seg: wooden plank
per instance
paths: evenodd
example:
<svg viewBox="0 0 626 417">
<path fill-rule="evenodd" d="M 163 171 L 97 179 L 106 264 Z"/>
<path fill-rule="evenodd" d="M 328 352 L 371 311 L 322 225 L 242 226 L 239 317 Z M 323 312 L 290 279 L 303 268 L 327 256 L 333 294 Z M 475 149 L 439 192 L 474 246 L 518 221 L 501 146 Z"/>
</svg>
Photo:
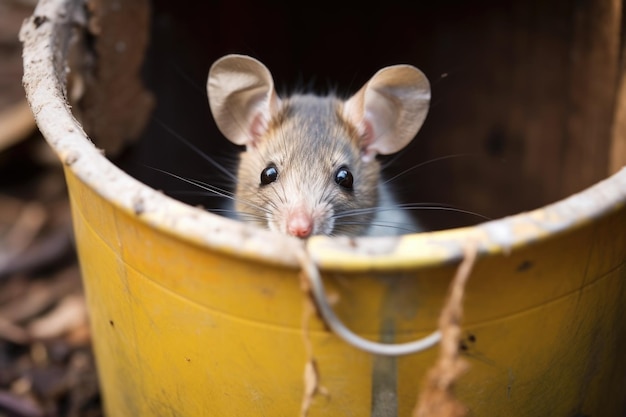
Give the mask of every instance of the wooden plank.
<svg viewBox="0 0 626 417">
<path fill-rule="evenodd" d="M 619 88 L 616 99 L 615 107 L 615 111 L 610 152 L 609 174 L 615 173 L 626 165 L 626 41 L 625 43 L 626 33 L 622 32 L 621 47 L 621 60 L 619 68 Z M 624 12 L 622 4 L 620 15 L 622 18 L 622 26 L 624 23 L 623 14 Z"/>
<path fill-rule="evenodd" d="M 70 91 L 70 98 L 74 106 L 74 110 L 90 137 L 98 147 L 105 149 L 108 156 L 113 156 L 120 152 L 128 142 L 138 138 L 145 126 L 154 106 L 154 97 L 144 87 L 140 75 L 145 52 L 149 41 L 150 13 L 150 3 L 146 0 L 137 0 L 121 2 L 108 2 L 101 0 L 90 0 L 86 3 L 90 13 L 87 26 L 89 35 L 79 46 L 83 48 L 75 54 L 77 71 L 74 75 Z"/>
<path fill-rule="evenodd" d="M 621 28 L 621 0 L 602 0 L 590 2 L 576 2 L 573 17 L 573 34 L 570 51 L 569 92 L 569 113 L 566 122 L 567 139 L 563 148 L 563 158 L 561 162 L 561 181 L 563 191 L 569 194 L 576 192 L 606 177 L 611 145 L 615 98 L 618 85 L 618 76 Z"/>
</svg>

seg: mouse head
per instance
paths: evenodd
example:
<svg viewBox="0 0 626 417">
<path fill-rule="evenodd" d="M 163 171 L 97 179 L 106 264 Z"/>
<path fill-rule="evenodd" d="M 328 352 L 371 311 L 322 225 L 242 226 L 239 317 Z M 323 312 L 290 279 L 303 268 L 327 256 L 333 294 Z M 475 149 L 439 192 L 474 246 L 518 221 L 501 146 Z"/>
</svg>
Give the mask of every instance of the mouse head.
<svg viewBox="0 0 626 417">
<path fill-rule="evenodd" d="M 228 55 L 215 62 L 211 68 L 207 84 L 210 107 L 218 128 L 233 143 L 247 146 L 240 163 L 236 196 L 236 208 L 267 227 L 300 237 L 316 234 L 361 234 L 367 227 L 377 207 L 379 165 L 374 156 L 395 153 L 407 145 L 417 133 L 426 116 L 430 99 L 430 87 L 427 79 L 421 71 L 410 65 L 396 65 L 379 70 L 359 91 L 344 102 L 333 97 L 299 96 L 280 98 L 276 93 L 271 73 L 262 63 L 248 56 Z M 348 210 L 359 211 L 360 215 L 341 226 L 337 215 Z M 281 189 L 266 193 L 268 182 L 273 183 L 282 180 Z M 337 187 L 336 193 L 329 187 Z"/>
</svg>

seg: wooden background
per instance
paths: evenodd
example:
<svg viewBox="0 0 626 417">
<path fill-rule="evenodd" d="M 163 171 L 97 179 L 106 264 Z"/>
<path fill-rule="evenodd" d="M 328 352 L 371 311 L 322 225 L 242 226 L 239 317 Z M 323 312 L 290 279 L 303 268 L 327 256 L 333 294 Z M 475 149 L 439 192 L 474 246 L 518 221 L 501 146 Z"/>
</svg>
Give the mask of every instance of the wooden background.
<svg viewBox="0 0 626 417">
<path fill-rule="evenodd" d="M 210 200 L 183 193 L 191 190 L 184 184 L 148 167 L 156 167 L 183 176 L 223 183 L 213 168 L 168 132 L 168 128 L 199 146 L 203 151 L 231 162 L 237 151 L 220 136 L 211 118 L 205 92 L 206 77 L 212 61 L 227 53 L 245 53 L 262 60 L 273 73 L 279 92 L 305 87 L 324 92 L 333 87 L 345 95 L 354 92 L 380 67 L 397 63 L 410 63 L 422 69 L 432 82 L 433 102 L 426 123 L 410 147 L 385 172 L 390 176 L 424 162 L 446 157 L 410 171 L 394 182 L 406 202 L 437 202 L 496 218 L 540 207 L 579 191 L 616 171 L 625 161 L 624 111 L 620 111 L 622 54 L 622 2 L 615 0 L 583 1 L 510 1 L 380 2 L 370 6 L 323 1 L 307 4 L 237 0 L 199 2 L 158 0 L 152 3 L 149 45 L 142 75 L 146 86 L 154 95 L 156 107 L 140 139 L 116 161 L 134 176 L 185 201 L 210 207 Z M 477 223 L 483 219 L 447 211 L 428 211 L 420 213 L 430 227 L 441 228 Z M 106 141 L 91 132 L 94 140 L 106 149 Z M 116 107 L 102 105 L 101 118 Z M 112 35 L 105 32 L 116 25 L 102 26 L 102 38 Z M 141 33 L 136 24 L 130 30 Z"/>
</svg>

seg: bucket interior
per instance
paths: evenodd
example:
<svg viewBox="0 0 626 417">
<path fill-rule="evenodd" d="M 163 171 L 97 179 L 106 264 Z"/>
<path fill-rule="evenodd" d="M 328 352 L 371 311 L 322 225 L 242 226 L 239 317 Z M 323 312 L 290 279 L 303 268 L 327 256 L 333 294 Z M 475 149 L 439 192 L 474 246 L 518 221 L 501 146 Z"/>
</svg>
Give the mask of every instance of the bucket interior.
<svg viewBox="0 0 626 417">
<path fill-rule="evenodd" d="M 149 43 L 142 69 L 143 82 L 157 101 L 144 132 L 114 162 L 141 181 L 187 203 L 212 209 L 218 202 L 195 187 L 160 171 L 232 189 L 232 182 L 176 136 L 184 138 L 234 172 L 239 149 L 226 140 L 217 129 L 209 110 L 205 86 L 210 65 L 228 52 L 252 55 L 264 63 L 272 72 L 278 92 L 308 90 L 323 93 L 333 90 L 346 97 L 353 93 L 381 67 L 407 62 L 421 69 L 431 81 L 432 101 L 427 120 L 412 143 L 399 154 L 384 158 L 386 178 L 405 172 L 393 181 L 402 203 L 430 203 L 461 210 L 429 209 L 415 211 L 426 228 L 432 230 L 469 225 L 541 207 L 579 191 L 608 176 L 617 166 L 611 168 L 612 126 L 618 82 L 619 18 L 607 5 L 590 2 L 481 2 L 409 3 L 393 1 L 342 8 L 328 1 L 305 5 L 249 2 L 170 2 L 158 0 L 151 4 Z M 106 149 L 106 139 L 88 131 L 96 143 Z"/>
</svg>

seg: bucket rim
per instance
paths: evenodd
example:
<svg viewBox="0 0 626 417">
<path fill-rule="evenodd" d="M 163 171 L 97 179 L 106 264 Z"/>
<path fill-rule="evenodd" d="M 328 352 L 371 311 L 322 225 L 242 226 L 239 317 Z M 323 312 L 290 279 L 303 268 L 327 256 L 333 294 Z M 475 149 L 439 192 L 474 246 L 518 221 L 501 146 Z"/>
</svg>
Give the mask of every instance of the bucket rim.
<svg viewBox="0 0 626 417">
<path fill-rule="evenodd" d="M 558 235 L 590 223 L 623 208 L 626 204 L 626 168 L 578 193 L 534 210 L 489 221 L 469 227 L 391 237 L 336 237 L 316 236 L 304 241 L 233 220 L 193 207 L 167 196 L 132 177 L 107 159 L 93 144 L 71 112 L 66 93 L 66 58 L 74 27 L 86 25 L 81 0 L 48 0 L 39 2 L 32 16 L 23 23 L 20 36 L 23 46 L 24 75 L 23 82 L 28 100 L 40 131 L 63 164 L 82 182 L 117 208 L 153 228 L 184 241 L 245 259 L 291 267 L 298 267 L 298 251 L 305 247 L 320 268 L 347 271 L 412 269 L 456 262 L 462 258 L 464 246 L 468 240 L 475 240 L 480 254 L 502 254 Z"/>
</svg>

